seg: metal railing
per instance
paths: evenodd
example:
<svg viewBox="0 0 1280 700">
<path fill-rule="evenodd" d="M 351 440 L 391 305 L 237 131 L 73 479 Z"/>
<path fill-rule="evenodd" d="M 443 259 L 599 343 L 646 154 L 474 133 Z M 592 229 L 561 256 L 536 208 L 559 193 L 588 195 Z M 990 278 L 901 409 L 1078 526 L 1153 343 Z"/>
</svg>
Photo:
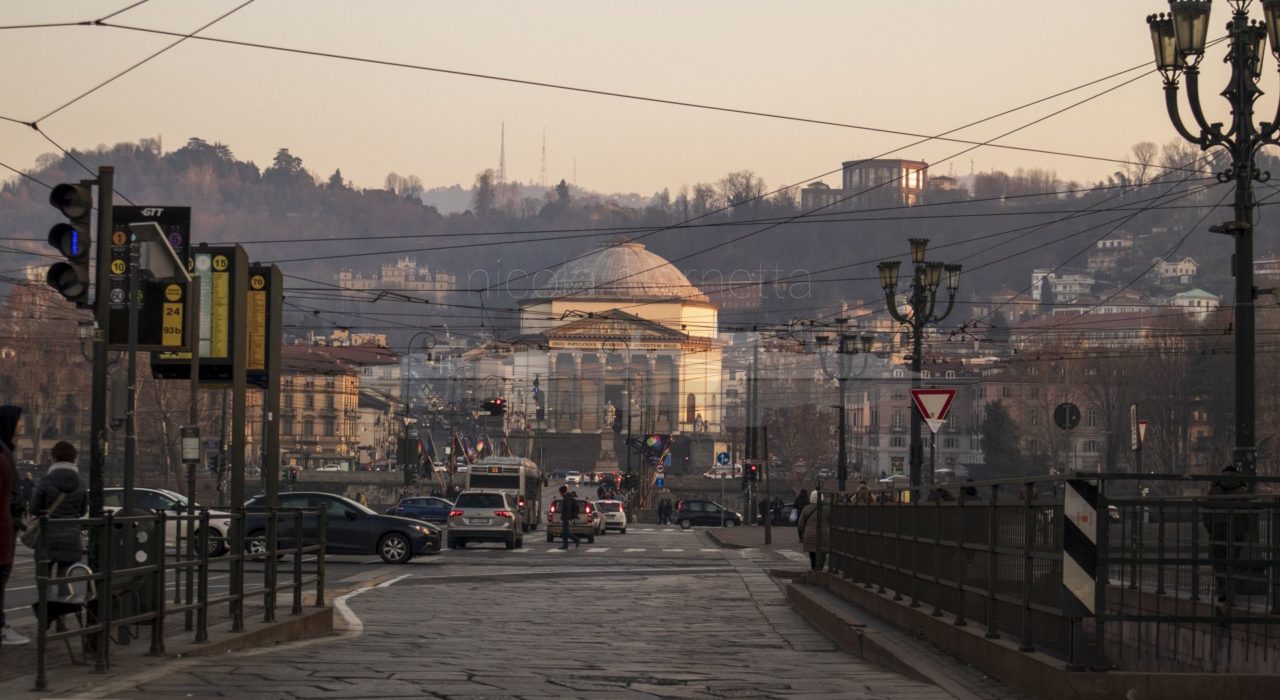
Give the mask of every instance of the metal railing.
<svg viewBox="0 0 1280 700">
<path fill-rule="evenodd" d="M 1012 637 L 1023 651 L 1042 651 L 1066 660 L 1072 669 L 1280 673 L 1280 508 L 1279 477 L 1228 477 L 1256 491 L 1230 495 L 1206 494 L 1223 476 L 1083 475 L 964 483 L 931 489 L 877 491 L 862 499 L 823 493 L 819 511 L 820 545 L 829 570 L 914 607 L 927 606 L 933 616 L 950 616 L 955 626 L 981 625 L 987 638 Z M 1066 481 L 1082 481 L 1097 489 L 1097 505 L 1090 526 L 1096 530 L 1093 614 L 1082 613 L 1066 592 L 1064 576 L 1064 534 L 1067 519 L 1092 516 L 1063 512 Z M 1068 575 L 1079 577 L 1075 560 Z"/>
<path fill-rule="evenodd" d="M 194 633 L 194 643 L 208 642 L 211 610 L 226 604 L 232 632 L 243 632 L 246 604 L 262 595 L 263 622 L 275 621 L 278 594 L 292 593 L 291 614 L 302 614 L 305 587 L 315 584 L 314 606 L 325 606 L 325 510 L 277 509 L 246 515 L 242 508 L 230 513 L 230 532 L 220 538 L 225 555 L 214 556 L 209 511 L 174 516 L 160 511 L 150 515 L 124 516 L 110 513 L 98 518 L 58 519 L 40 516 L 36 559 L 37 617 L 35 689 L 48 689 L 48 643 L 79 638 L 83 650 L 94 655 L 95 672 L 107 672 L 111 665 L 111 644 L 127 645 L 136 634 L 129 628 L 150 627 L 150 655 L 164 655 L 166 623 L 172 615 L 184 614 L 186 631 Z M 66 566 L 48 560 L 49 527 L 87 531 L 97 572 L 80 564 L 61 572 Z M 230 582 L 226 593 L 210 594 L 210 574 L 224 566 Z M 247 520 L 262 523 L 266 533 L 251 540 L 241 536 Z M 279 579 L 279 561 L 285 555 L 292 555 L 291 577 L 283 583 Z M 178 535 L 171 554 L 166 527 L 172 522 Z M 246 575 L 261 574 L 260 583 L 247 584 Z M 79 625 L 67 626 L 67 616 L 75 616 Z M 84 595 L 73 594 L 76 585 L 83 585 Z M 166 593 L 170 585 L 174 590 L 172 603 Z M 289 521 L 281 534 L 280 521 Z M 261 562 L 262 568 L 245 568 Z"/>
</svg>

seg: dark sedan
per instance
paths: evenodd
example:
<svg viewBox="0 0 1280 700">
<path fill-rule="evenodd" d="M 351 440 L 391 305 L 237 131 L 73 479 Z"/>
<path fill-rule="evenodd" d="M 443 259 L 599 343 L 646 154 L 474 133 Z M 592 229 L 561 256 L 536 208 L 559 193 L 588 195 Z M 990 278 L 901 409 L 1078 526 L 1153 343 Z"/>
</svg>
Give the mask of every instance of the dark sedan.
<svg viewBox="0 0 1280 700">
<path fill-rule="evenodd" d="M 441 529 L 435 525 L 414 519 L 380 514 L 347 498 L 333 494 L 316 492 L 292 492 L 278 496 L 278 509 L 298 508 L 323 510 L 326 514 L 325 549 L 327 555 L 364 555 L 376 553 L 387 563 L 406 563 L 415 556 L 438 553 L 442 546 Z M 260 555 L 266 552 L 266 496 L 258 495 L 246 502 L 245 530 L 247 534 L 246 549 L 250 554 Z M 286 548 L 294 543 L 295 517 L 287 513 L 277 515 L 277 530 L 280 549 Z M 316 517 L 304 516 L 303 542 L 309 544 L 317 542 Z"/>
<path fill-rule="evenodd" d="M 397 505 L 390 508 L 385 512 L 389 515 L 405 517 L 441 524 L 447 523 L 450 511 L 454 509 L 454 503 L 439 497 L 419 497 L 404 497 Z"/>
<path fill-rule="evenodd" d="M 681 528 L 686 529 L 696 525 L 718 527 L 722 525 L 733 527 L 743 525 L 743 519 L 741 514 L 726 508 L 715 502 L 704 500 L 682 500 L 676 504 L 674 520 Z"/>
</svg>

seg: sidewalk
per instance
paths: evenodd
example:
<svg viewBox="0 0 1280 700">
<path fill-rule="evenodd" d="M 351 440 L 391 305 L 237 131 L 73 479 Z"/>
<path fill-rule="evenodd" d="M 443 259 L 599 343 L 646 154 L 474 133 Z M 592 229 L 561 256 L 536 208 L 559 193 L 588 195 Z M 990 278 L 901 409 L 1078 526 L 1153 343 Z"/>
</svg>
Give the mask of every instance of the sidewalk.
<svg viewBox="0 0 1280 700">
<path fill-rule="evenodd" d="M 704 532 L 721 547 L 736 549 L 755 548 L 766 548 L 772 550 L 786 550 L 803 553 L 797 531 L 794 525 L 789 524 L 771 527 L 771 544 L 765 545 L 765 526 L 751 526 L 720 528 L 707 528 Z"/>
</svg>

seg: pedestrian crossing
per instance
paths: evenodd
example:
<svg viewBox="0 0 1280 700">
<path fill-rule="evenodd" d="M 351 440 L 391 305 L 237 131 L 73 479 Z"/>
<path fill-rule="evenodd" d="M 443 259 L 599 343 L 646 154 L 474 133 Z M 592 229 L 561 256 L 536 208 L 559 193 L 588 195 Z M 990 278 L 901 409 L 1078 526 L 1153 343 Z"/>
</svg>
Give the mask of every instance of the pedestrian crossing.
<svg viewBox="0 0 1280 700">
<path fill-rule="evenodd" d="M 543 546 L 531 545 L 527 543 L 523 548 L 512 550 L 493 547 L 471 547 L 465 550 L 469 553 L 492 552 L 496 553 L 534 556 L 563 554 L 567 552 L 576 554 L 597 555 L 612 553 L 617 554 L 633 554 L 650 553 L 673 554 L 695 553 L 706 554 L 722 552 L 722 549 L 713 547 L 703 548 L 637 547 L 618 547 L 600 546 L 572 547 L 568 550 L 560 549 L 558 544 Z"/>
</svg>

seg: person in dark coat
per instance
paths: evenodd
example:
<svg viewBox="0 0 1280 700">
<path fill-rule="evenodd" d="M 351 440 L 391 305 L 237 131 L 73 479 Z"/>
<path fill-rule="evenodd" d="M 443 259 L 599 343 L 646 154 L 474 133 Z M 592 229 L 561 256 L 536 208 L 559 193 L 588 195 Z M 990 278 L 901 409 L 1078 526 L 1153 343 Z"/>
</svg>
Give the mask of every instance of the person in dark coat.
<svg viewBox="0 0 1280 700">
<path fill-rule="evenodd" d="M 84 517 L 88 510 L 88 497 L 75 463 L 77 452 L 71 444 L 61 440 L 52 447 L 51 454 L 55 461 L 38 483 L 31 504 L 32 515 L 48 514 L 51 519 L 78 519 Z M 82 551 L 79 523 L 51 523 L 46 535 L 47 549 L 39 554 L 56 565 L 56 576 L 62 576 L 71 565 L 80 562 Z M 64 596 L 70 593 L 69 586 L 60 583 L 59 594 Z M 60 494 L 63 500 L 54 508 Z"/>
<path fill-rule="evenodd" d="M 1211 556 L 1215 573 L 1216 594 L 1219 602 L 1228 602 L 1229 577 L 1236 568 L 1235 562 L 1241 557 L 1242 546 L 1250 526 L 1250 517 L 1239 510 L 1232 510 L 1233 506 L 1238 508 L 1240 499 L 1222 498 L 1211 498 L 1217 496 L 1240 496 L 1248 493 L 1247 485 L 1237 478 L 1237 468 L 1229 463 L 1222 471 L 1222 476 L 1213 482 L 1209 490 L 1210 502 L 1204 506 L 1203 524 L 1210 537 Z"/>
<path fill-rule="evenodd" d="M 20 499 L 20 492 L 17 478 L 16 459 L 13 452 L 14 440 L 22 412 L 20 406 L 0 405 L 0 645 L 25 645 L 29 640 L 7 626 L 5 618 L 5 589 L 13 567 L 17 532 L 21 525 L 21 515 L 25 506 Z"/>
</svg>

